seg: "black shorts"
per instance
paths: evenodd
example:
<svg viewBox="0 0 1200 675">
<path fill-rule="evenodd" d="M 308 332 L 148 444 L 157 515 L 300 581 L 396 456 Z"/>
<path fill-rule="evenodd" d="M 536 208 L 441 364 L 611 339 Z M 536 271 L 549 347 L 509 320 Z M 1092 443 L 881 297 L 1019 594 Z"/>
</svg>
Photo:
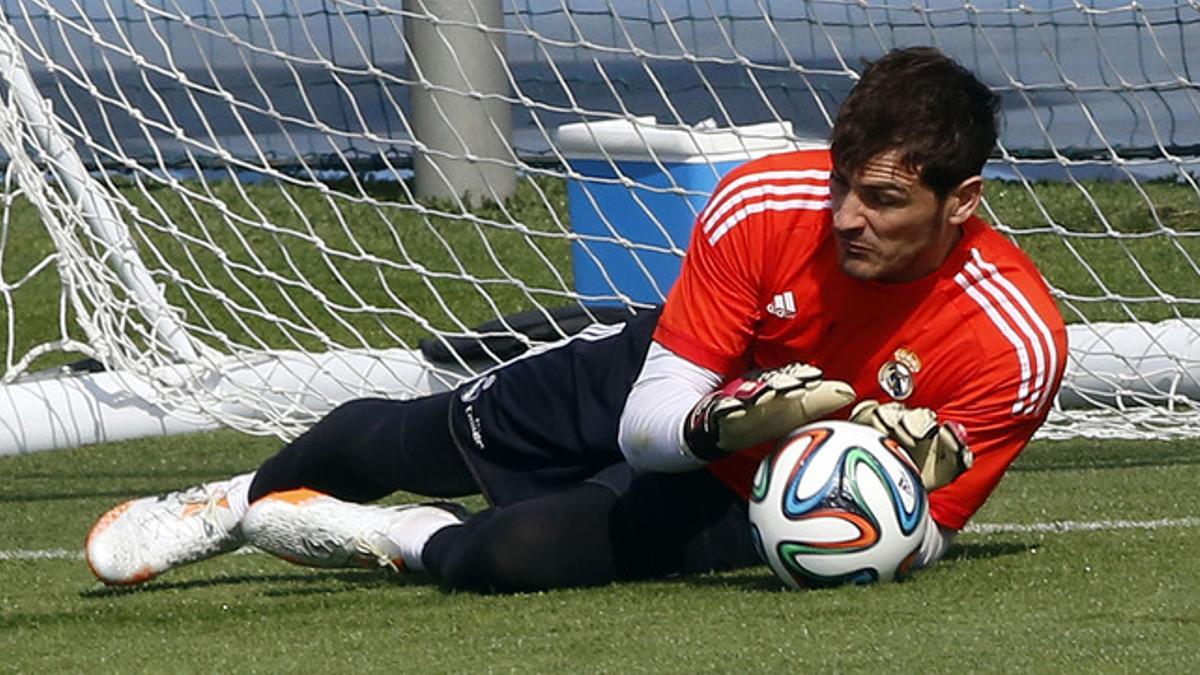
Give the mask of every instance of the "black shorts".
<svg viewBox="0 0 1200 675">
<path fill-rule="evenodd" d="M 599 482 L 622 494 L 635 475 L 618 448 L 618 428 L 625 401 L 642 367 L 659 314 L 657 310 L 638 313 L 623 324 L 592 326 L 566 340 L 536 350 L 459 386 L 448 409 L 451 434 L 485 495 L 494 505 L 504 505 L 542 495 L 582 481 Z"/>
</svg>

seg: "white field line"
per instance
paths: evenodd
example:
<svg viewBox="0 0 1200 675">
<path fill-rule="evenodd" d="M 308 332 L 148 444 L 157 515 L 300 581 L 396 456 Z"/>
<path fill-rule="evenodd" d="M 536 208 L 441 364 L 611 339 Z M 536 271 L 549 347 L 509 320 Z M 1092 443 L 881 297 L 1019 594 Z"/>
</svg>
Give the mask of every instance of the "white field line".
<svg viewBox="0 0 1200 675">
<path fill-rule="evenodd" d="M 1019 533 L 1061 533 L 1127 530 L 1154 530 L 1166 528 L 1187 528 L 1200 527 L 1200 517 L 1185 517 L 1148 520 L 1053 521 L 1049 522 L 1023 524 L 1015 523 L 971 523 L 962 532 L 976 534 Z M 83 551 L 77 550 L 59 549 L 38 550 L 0 550 L 0 561 L 73 560 L 83 560 Z M 248 546 L 236 550 L 234 554 L 248 554 L 258 552 L 253 548 Z"/>
<path fill-rule="evenodd" d="M 998 533 L 1064 533 L 1138 529 L 1143 530 L 1152 530 L 1176 527 L 1188 528 L 1200 526 L 1200 517 L 1185 517 L 1137 521 L 1131 520 L 1069 521 L 1056 521 L 1026 524 L 980 523 L 969 524 L 962 530 L 966 533 L 993 534 Z"/>
<path fill-rule="evenodd" d="M 69 550 L 61 549 L 33 550 L 0 550 L 0 561 L 29 560 L 83 560 L 83 555 L 82 551 Z"/>
</svg>

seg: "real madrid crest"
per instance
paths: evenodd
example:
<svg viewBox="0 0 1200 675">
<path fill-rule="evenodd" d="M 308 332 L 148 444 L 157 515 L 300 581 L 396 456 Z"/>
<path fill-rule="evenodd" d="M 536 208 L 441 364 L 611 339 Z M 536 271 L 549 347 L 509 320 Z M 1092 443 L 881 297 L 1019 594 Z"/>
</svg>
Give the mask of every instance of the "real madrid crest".
<svg viewBox="0 0 1200 675">
<path fill-rule="evenodd" d="M 883 390 L 894 400 L 906 400 L 914 391 L 914 375 L 921 370 L 921 362 L 915 353 L 906 348 L 898 348 L 893 355 L 893 359 L 883 364 L 878 372 L 878 382 Z"/>
</svg>

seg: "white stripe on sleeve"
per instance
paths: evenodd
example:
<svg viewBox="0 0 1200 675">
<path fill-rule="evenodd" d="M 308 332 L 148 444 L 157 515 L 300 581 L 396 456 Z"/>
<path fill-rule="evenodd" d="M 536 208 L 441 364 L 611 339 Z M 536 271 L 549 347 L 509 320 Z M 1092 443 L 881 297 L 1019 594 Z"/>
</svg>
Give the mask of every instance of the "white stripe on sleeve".
<svg viewBox="0 0 1200 675">
<path fill-rule="evenodd" d="M 747 174 L 736 179 L 721 188 L 719 192 L 711 197 L 705 209 L 700 216 L 701 222 L 707 222 L 715 209 L 720 209 L 726 199 L 740 190 L 747 184 L 763 181 L 772 182 L 805 181 L 827 182 L 830 174 L 828 170 L 781 170 Z M 828 190 L 827 183 L 824 189 Z"/>
<path fill-rule="evenodd" d="M 989 272 L 998 284 L 1004 288 L 1031 320 L 1047 350 L 1048 362 L 1047 382 L 1045 386 L 1041 388 L 1035 403 L 1035 412 L 1039 413 L 1050 403 L 1052 384 L 1057 378 L 1061 363 L 1055 342 L 1046 323 L 1039 313 L 1034 309 L 1025 295 L 1014 285 L 999 272 L 995 265 L 984 260 L 977 249 L 972 249 L 972 255 L 979 267 Z"/>
<path fill-rule="evenodd" d="M 1011 409 L 1014 415 L 1028 415 L 1038 413 L 1050 399 L 1049 394 L 1058 370 L 1058 355 L 1047 327 L 1028 300 L 1010 280 L 1006 279 L 996 266 L 984 260 L 976 248 L 971 250 L 973 260 L 965 265 L 964 270 L 955 276 L 955 281 L 984 311 L 995 327 L 1013 347 L 1019 363 L 1021 376 Z"/>
<path fill-rule="evenodd" d="M 751 215 L 767 211 L 807 210 L 814 211 L 828 210 L 831 206 L 831 202 L 827 199 L 822 201 L 802 199 L 780 201 L 766 200 L 746 204 L 728 216 L 709 234 L 708 241 L 710 245 L 715 245 L 719 240 L 739 223 Z"/>
</svg>

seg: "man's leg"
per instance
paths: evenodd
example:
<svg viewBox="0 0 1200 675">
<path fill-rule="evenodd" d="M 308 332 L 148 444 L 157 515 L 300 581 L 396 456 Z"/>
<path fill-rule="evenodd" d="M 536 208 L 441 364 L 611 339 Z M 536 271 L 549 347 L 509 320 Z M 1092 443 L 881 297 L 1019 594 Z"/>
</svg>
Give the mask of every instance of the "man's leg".
<svg viewBox="0 0 1200 675">
<path fill-rule="evenodd" d="M 732 569 L 760 563 L 751 538 L 744 503 L 707 471 L 684 474 L 645 474 L 631 477 L 625 485 L 591 481 L 551 494 L 479 512 L 460 525 L 442 528 L 429 539 L 421 556 L 425 567 L 447 588 L 492 592 L 507 592 L 601 585 L 615 581 L 665 577 L 673 575 Z"/>
<path fill-rule="evenodd" d="M 305 487 L 351 502 L 373 501 L 396 491 L 405 491 L 432 497 L 456 497 L 479 493 L 479 488 L 450 435 L 448 421 L 450 392 L 407 401 L 361 399 L 345 403 L 329 413 L 314 426 L 265 462 L 257 471 L 249 491 L 248 502 L 253 503 L 268 493 Z"/>
<path fill-rule="evenodd" d="M 489 497 L 502 504 L 574 484 L 621 457 L 615 443 L 620 410 L 649 344 L 655 315 L 638 316 L 624 327 L 589 332 L 474 381 L 458 395 L 448 393 L 404 403 L 364 400 L 339 408 L 263 465 L 251 482 L 248 475 L 167 496 L 126 502 L 104 515 L 90 533 L 86 554 L 95 574 L 108 583 L 138 583 L 176 565 L 209 557 L 241 544 L 245 509 L 270 494 L 310 488 L 334 495 L 328 499 L 349 503 L 371 500 L 399 489 L 439 497 L 469 494 L 488 486 Z M 469 468 L 458 452 L 463 439 L 470 439 L 462 451 L 476 450 Z M 456 407 L 454 418 L 460 436 L 449 430 L 452 401 Z M 261 514 L 279 513 L 281 509 L 260 509 Z M 329 534 L 342 537 L 336 526 Z M 351 532 L 346 541 L 361 539 Z"/>
</svg>

